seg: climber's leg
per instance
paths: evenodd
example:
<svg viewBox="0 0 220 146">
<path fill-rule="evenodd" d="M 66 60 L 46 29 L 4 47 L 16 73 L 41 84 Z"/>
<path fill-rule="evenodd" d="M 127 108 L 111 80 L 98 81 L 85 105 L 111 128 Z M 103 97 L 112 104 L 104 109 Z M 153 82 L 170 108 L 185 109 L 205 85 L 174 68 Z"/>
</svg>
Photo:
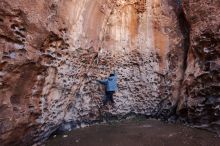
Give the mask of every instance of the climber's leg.
<svg viewBox="0 0 220 146">
<path fill-rule="evenodd" d="M 109 99 L 113 105 L 114 103 L 113 96 L 114 92 L 112 92 L 114 91 L 110 92 L 109 97 Z"/>
<path fill-rule="evenodd" d="M 105 93 L 105 97 L 103 101 L 103 105 L 105 106 L 109 100 L 109 92 L 107 90 Z"/>
</svg>

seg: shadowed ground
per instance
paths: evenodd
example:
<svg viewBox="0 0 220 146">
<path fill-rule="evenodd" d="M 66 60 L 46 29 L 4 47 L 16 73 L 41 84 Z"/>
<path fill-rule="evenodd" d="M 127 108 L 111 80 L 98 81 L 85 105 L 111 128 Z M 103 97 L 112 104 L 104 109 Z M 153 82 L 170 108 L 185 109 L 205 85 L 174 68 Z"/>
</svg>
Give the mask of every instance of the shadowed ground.
<svg viewBox="0 0 220 146">
<path fill-rule="evenodd" d="M 159 121 L 154 120 L 138 121 L 130 120 L 128 121 L 124 121 L 120 123 L 113 123 L 109 125 L 108 124 L 102 125 L 97 125 L 90 127 L 75 130 L 66 133 L 62 135 L 57 135 L 52 137 L 47 141 L 46 146 L 220 146 L 220 139 L 214 134 L 203 130 L 187 127 L 182 125 L 174 124 L 169 124 L 163 123 Z"/>
</svg>

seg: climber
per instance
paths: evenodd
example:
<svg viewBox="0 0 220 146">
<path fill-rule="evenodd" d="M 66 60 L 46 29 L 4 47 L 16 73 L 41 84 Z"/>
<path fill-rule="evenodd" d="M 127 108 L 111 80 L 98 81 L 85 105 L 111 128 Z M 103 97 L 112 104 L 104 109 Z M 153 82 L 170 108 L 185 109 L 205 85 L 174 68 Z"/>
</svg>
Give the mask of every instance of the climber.
<svg viewBox="0 0 220 146">
<path fill-rule="evenodd" d="M 108 101 L 111 101 L 112 104 L 114 104 L 113 95 L 117 89 L 117 77 L 115 71 L 114 72 L 110 74 L 110 75 L 107 79 L 103 80 L 97 80 L 97 81 L 105 86 L 105 93 L 106 95 L 104 100 L 103 101 L 103 105 L 106 105 Z"/>
</svg>

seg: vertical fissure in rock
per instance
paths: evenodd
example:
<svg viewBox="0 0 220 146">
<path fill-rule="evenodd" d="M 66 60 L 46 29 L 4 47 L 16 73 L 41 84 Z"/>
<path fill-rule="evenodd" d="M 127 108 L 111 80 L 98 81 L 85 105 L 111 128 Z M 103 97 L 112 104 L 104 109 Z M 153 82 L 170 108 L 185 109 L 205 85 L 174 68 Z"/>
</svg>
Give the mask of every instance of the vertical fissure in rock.
<svg viewBox="0 0 220 146">
<path fill-rule="evenodd" d="M 181 32 L 183 36 L 183 47 L 184 51 L 183 60 L 183 64 L 182 68 L 183 74 L 182 78 L 184 78 L 184 73 L 187 67 L 187 63 L 188 53 L 190 45 L 190 25 L 187 20 L 182 6 L 182 0 L 177 0 L 177 7 L 178 7 L 177 11 L 177 15 L 179 23 L 179 27 Z"/>
<path fill-rule="evenodd" d="M 186 68 L 187 70 L 187 64 L 188 54 L 190 46 L 190 26 L 189 22 L 188 22 L 183 9 L 182 0 L 176 0 L 176 6 L 175 4 L 176 9 L 176 13 L 178 21 L 179 27 L 180 30 L 183 36 L 182 46 L 180 46 L 184 49 L 182 50 L 183 54 L 182 62 L 181 73 L 178 85 L 177 94 L 177 100 L 173 106 L 171 107 L 170 112 L 168 116 L 168 118 L 172 116 L 172 115 L 176 115 L 176 113 L 180 98 L 181 94 L 182 84 L 184 79 Z"/>
<path fill-rule="evenodd" d="M 181 74 L 179 82 L 179 86 L 177 91 L 178 99 L 177 97 L 178 101 L 177 100 L 176 105 L 174 107 L 175 113 L 177 110 L 177 106 L 178 106 L 181 94 L 182 86 L 184 80 L 185 74 L 185 72 L 187 68 L 187 64 L 188 54 L 190 46 L 190 26 L 189 22 L 188 22 L 184 12 L 183 7 L 182 0 L 177 0 L 177 18 L 179 22 L 179 27 L 181 32 L 183 36 L 183 41 L 182 45 L 183 49 L 183 59 L 182 57 L 183 62 L 182 63 Z"/>
</svg>

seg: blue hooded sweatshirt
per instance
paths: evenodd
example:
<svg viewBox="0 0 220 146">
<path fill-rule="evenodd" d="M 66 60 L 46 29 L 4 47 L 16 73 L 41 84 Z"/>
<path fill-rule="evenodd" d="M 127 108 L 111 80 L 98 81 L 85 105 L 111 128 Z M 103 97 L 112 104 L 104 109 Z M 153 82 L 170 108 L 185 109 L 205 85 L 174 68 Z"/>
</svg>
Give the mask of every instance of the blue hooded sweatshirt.
<svg viewBox="0 0 220 146">
<path fill-rule="evenodd" d="M 100 83 L 105 85 L 106 87 L 106 91 L 116 91 L 117 89 L 117 77 L 115 73 L 114 74 L 114 75 L 107 78 L 108 79 L 102 80 L 98 80 L 99 83 L 100 81 Z"/>
</svg>

